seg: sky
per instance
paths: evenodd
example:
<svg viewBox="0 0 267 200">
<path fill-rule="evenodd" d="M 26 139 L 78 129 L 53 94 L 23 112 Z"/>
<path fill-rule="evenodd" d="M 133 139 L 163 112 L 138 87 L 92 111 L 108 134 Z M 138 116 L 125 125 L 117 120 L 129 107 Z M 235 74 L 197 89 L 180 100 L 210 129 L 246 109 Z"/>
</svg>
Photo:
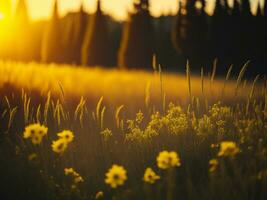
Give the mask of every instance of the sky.
<svg viewBox="0 0 267 200">
<path fill-rule="evenodd" d="M 132 4 L 134 0 L 102 0 L 102 8 L 105 13 L 110 14 L 116 19 L 121 20 L 126 19 L 127 15 L 127 11 L 131 9 Z M 36 20 L 45 18 L 49 18 L 51 15 L 54 0 L 26 0 L 28 6 L 31 19 Z M 62 16 L 66 14 L 67 12 L 72 11 L 77 11 L 82 3 L 87 11 L 91 13 L 95 11 L 96 5 L 97 0 L 59 0 L 59 11 Z M 151 0 L 151 12 L 154 16 L 158 16 L 162 14 L 176 13 L 178 9 L 178 0 Z M 211 13 L 214 6 L 214 0 L 208 0 L 207 12 Z M 255 11 L 258 0 L 251 0 L 252 6 L 252 10 Z M 15 7 L 18 0 L 12 0 L 13 7 Z M 232 0 L 230 0 L 230 5 L 231 3 Z M 265 1 L 261 0 L 259 1 Z"/>
</svg>

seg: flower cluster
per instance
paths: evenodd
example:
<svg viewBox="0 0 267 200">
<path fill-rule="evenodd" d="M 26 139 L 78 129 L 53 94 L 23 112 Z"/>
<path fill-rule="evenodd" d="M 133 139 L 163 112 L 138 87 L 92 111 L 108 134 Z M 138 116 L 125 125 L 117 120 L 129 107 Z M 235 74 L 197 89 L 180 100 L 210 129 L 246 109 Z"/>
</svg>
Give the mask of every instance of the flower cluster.
<svg viewBox="0 0 267 200">
<path fill-rule="evenodd" d="M 39 124 L 38 122 L 37 124 L 33 124 L 26 127 L 24 133 L 23 132 L 23 137 L 26 139 L 30 139 L 33 144 L 36 145 L 41 144 L 42 140 L 45 135 L 47 135 L 48 129 L 48 128 L 44 126 Z"/>
<path fill-rule="evenodd" d="M 112 131 L 108 129 L 104 129 L 106 130 L 101 131 L 100 136 L 101 134 L 104 139 L 104 141 L 108 141 L 110 137 L 111 138 L 113 136 Z"/>
<path fill-rule="evenodd" d="M 55 153 L 62 154 L 64 153 L 68 146 L 68 144 L 72 142 L 74 138 L 74 134 L 70 131 L 69 130 L 65 130 L 57 134 L 59 138 L 58 139 L 58 140 L 52 142 L 52 146 L 51 144 L 52 149 Z"/>
<path fill-rule="evenodd" d="M 235 143 L 231 141 L 225 141 L 221 142 L 220 146 L 220 150 L 218 154 L 219 157 L 234 157 L 238 152 L 239 154 L 240 150 L 237 146 L 236 143 Z"/>
<path fill-rule="evenodd" d="M 160 152 L 157 158 L 157 164 L 159 168 L 163 169 L 167 169 L 180 166 L 181 164 L 180 159 L 177 153 L 173 151 L 169 152 L 167 151 L 164 151 Z"/>
<path fill-rule="evenodd" d="M 76 172 L 73 168 L 65 168 L 64 171 L 66 176 L 71 176 L 73 178 L 73 182 L 76 184 L 78 184 L 84 182 L 84 181 L 80 174 Z"/>
<path fill-rule="evenodd" d="M 164 123 L 167 128 L 168 132 L 169 133 L 175 135 L 181 134 L 186 132 L 188 130 L 189 126 L 187 115 L 185 114 L 180 106 L 175 106 L 174 104 L 170 104 L 169 107 L 169 111 L 168 109 L 167 114 L 162 120 L 166 123 Z"/>
</svg>

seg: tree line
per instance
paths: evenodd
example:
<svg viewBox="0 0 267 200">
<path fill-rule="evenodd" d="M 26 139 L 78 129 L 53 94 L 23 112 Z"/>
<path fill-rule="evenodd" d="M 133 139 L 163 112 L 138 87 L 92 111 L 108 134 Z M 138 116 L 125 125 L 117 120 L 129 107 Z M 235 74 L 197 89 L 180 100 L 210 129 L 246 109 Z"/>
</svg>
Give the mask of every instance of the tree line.
<svg viewBox="0 0 267 200">
<path fill-rule="evenodd" d="M 9 30 L 0 35 L 0 55 L 2 59 L 8 59 L 28 61 L 39 61 L 47 63 L 68 63 L 87 66 L 104 66 L 108 67 L 117 66 L 130 69 L 152 69 L 153 54 L 157 56 L 157 62 L 167 69 L 173 70 L 182 65 L 189 59 L 193 70 L 198 70 L 202 67 L 210 66 L 216 57 L 219 61 L 219 71 L 224 71 L 231 63 L 238 66 L 251 59 L 254 71 L 256 67 L 259 72 L 266 73 L 267 61 L 267 0 L 262 8 L 258 3 L 256 14 L 252 14 L 250 0 L 234 0 L 234 4 L 230 7 L 227 0 L 216 0 L 213 16 L 206 14 L 206 0 L 190 0 L 184 1 L 178 0 L 179 6 L 176 16 L 162 16 L 157 18 L 150 16 L 150 0 L 136 0 L 133 4 L 134 10 L 129 13 L 128 20 L 122 23 L 103 13 L 101 6 L 101 0 L 97 1 L 97 11 L 93 14 L 86 13 L 82 5 L 78 12 L 68 14 L 60 19 L 58 12 L 58 2 L 55 0 L 52 17 L 49 21 L 30 22 L 27 7 L 25 0 L 19 0 L 17 6 L 12 23 L 6 23 L 2 28 Z M 3 5 L 7 6 L 7 1 L 0 1 L 0 10 Z"/>
</svg>

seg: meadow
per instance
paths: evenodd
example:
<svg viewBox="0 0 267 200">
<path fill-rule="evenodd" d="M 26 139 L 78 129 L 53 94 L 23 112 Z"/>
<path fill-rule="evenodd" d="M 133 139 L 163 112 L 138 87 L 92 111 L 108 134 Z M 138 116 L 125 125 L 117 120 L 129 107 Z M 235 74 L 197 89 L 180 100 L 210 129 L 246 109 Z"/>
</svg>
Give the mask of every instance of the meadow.
<svg viewBox="0 0 267 200">
<path fill-rule="evenodd" d="M 1 199 L 78 199 L 163 199 L 167 200 L 182 199 L 267 199 L 267 100 L 266 77 L 258 76 L 253 80 L 247 80 L 245 74 L 249 63 L 245 64 L 239 74 L 232 74 L 232 67 L 222 76 L 216 77 L 216 62 L 210 72 L 201 70 L 198 76 L 190 73 L 190 65 L 184 66 L 185 74 L 167 73 L 159 66 L 155 64 L 152 72 L 96 68 L 86 68 L 64 65 L 49 65 L 33 63 L 23 63 L 0 61 L 0 143 Z"/>
</svg>

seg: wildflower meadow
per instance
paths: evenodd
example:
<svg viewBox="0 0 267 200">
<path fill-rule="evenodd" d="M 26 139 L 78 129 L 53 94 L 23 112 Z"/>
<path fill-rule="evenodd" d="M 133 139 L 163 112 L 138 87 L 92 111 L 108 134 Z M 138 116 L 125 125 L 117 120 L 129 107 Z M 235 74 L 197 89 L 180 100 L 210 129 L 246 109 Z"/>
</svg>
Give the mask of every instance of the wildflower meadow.
<svg viewBox="0 0 267 200">
<path fill-rule="evenodd" d="M 267 199 L 267 98 L 266 79 L 261 75 L 252 80 L 245 80 L 246 64 L 237 76 L 231 75 L 231 69 L 226 73 L 226 77 L 215 78 L 215 72 L 208 77 L 202 72 L 198 78 L 191 75 L 189 64 L 179 86 L 179 78 L 174 79 L 175 75 L 168 75 L 159 70 L 152 72 L 116 72 L 108 71 L 101 73 L 106 77 L 105 73 L 112 77 L 112 82 L 93 82 L 96 92 L 91 94 L 90 81 L 85 82 L 85 77 L 91 74 L 93 69 L 72 69 L 67 66 L 53 66 L 41 75 L 33 72 L 39 68 L 40 72 L 44 66 L 36 64 L 0 63 L 0 71 L 7 73 L 0 83 L 0 143 L 1 199 L 6 200 L 20 199 L 69 200 L 92 200 L 96 199 L 117 200 L 145 199 L 150 200 L 203 199 Z M 72 79 L 67 75 L 76 73 L 83 74 L 80 79 Z M 4 65 L 13 65 L 14 69 L 6 69 Z M 131 77 L 143 77 L 141 82 Z M 23 73 L 19 73 L 22 66 L 26 68 Z M 146 85 L 143 80 L 153 80 Z M 170 92 L 175 89 L 179 96 Z M 104 84 L 105 92 L 101 93 Z M 65 72 L 64 76 L 58 72 Z M 80 93 L 80 100 L 76 101 Z"/>
</svg>

